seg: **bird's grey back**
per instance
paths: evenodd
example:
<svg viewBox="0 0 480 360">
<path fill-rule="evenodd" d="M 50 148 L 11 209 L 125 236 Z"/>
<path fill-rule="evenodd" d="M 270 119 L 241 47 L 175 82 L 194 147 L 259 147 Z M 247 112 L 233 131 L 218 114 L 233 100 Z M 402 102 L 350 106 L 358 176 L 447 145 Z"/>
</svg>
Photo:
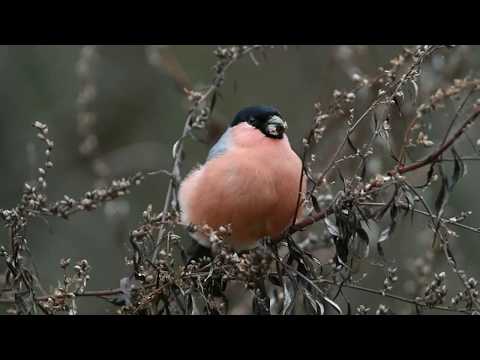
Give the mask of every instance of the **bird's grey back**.
<svg viewBox="0 0 480 360">
<path fill-rule="evenodd" d="M 206 160 L 209 161 L 225 153 L 228 149 L 230 145 L 230 128 L 229 128 L 211 149 Z"/>
</svg>

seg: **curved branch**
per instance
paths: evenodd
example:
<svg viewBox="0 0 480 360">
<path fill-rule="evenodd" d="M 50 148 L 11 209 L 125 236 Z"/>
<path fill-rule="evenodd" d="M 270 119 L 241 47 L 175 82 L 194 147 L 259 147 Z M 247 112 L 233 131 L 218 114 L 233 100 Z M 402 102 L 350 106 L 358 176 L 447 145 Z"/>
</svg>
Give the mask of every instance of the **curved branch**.
<svg viewBox="0 0 480 360">
<path fill-rule="evenodd" d="M 476 106 L 474 109 L 474 113 L 469 117 L 448 141 L 443 144 L 440 148 L 423 160 L 414 163 L 406 166 L 396 168 L 386 173 L 390 176 L 402 175 L 414 171 L 431 164 L 437 161 L 446 151 L 452 147 L 455 143 L 465 132 L 478 118 L 480 115 L 480 106 Z M 304 229 L 309 226 L 324 219 L 335 212 L 332 207 L 331 207 L 323 211 L 305 219 L 299 222 L 290 228 L 289 234 L 293 234 Z M 378 188 L 382 185 L 375 181 L 371 183 L 371 189 Z"/>
<path fill-rule="evenodd" d="M 423 160 L 414 163 L 410 165 L 397 168 L 397 170 L 393 170 L 388 173 L 391 176 L 397 173 L 401 175 L 418 169 L 433 163 L 437 161 L 465 132 L 478 118 L 480 114 L 480 106 L 476 106 L 473 113 L 463 124 L 452 137 L 449 141 L 446 142 L 436 151 Z"/>
</svg>

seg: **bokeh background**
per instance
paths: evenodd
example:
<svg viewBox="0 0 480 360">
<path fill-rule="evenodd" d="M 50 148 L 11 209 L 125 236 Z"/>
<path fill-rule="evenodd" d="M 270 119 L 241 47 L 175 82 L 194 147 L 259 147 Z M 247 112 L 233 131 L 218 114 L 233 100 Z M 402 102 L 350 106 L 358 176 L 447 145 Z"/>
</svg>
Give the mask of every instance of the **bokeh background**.
<svg viewBox="0 0 480 360">
<path fill-rule="evenodd" d="M 64 45 L 22 45 L 18 46 L 0 46 L 0 208 L 12 208 L 18 202 L 24 181 L 34 178 L 43 158 L 42 144 L 36 138 L 31 123 L 38 121 L 48 124 L 51 138 L 55 139 L 53 158 L 55 165 L 48 178 L 48 195 L 51 200 L 60 200 L 65 194 L 78 198 L 87 191 L 113 179 L 131 175 L 137 171 L 171 169 L 171 147 L 182 132 L 188 104 L 181 87 L 187 84 L 199 89 L 213 80 L 214 45 L 169 46 L 157 45 L 100 45 L 92 47 Z M 265 56 L 257 56 L 258 66 L 248 57 L 239 61 L 228 73 L 214 112 L 214 122 L 207 132 L 198 134 L 203 142 L 187 141 L 184 173 L 203 160 L 216 137 L 221 133 L 238 110 L 251 104 L 270 104 L 279 108 L 289 123 L 289 138 L 297 151 L 314 115 L 313 103 L 329 104 L 334 89 L 345 90 L 352 88 L 352 74 L 374 74 L 401 50 L 402 46 L 292 46 L 270 49 Z M 128 234 L 141 220 L 142 211 L 151 203 L 157 211 L 162 207 L 168 179 L 160 174 L 149 178 L 129 196 L 90 213 L 83 213 L 66 222 L 60 219 L 36 220 L 28 229 L 31 250 L 43 284 L 47 290 L 63 279 L 59 260 L 70 256 L 74 261 L 86 258 L 93 267 L 89 290 L 119 287 L 119 280 L 130 272 L 125 262 Z M 393 292 L 405 295 L 412 286 L 415 266 L 431 266 L 417 259 L 429 251 L 431 236 L 421 218 L 412 225 L 406 222 L 385 246 L 386 255 L 394 259 L 399 268 L 400 282 Z M 472 46 L 459 46 L 448 53 L 437 54 L 425 67 L 419 92 L 425 95 L 453 78 L 476 74 L 480 66 L 480 48 Z M 470 210 L 475 213 L 468 220 L 468 224 L 480 226 L 480 207 L 477 189 L 479 172 L 476 163 L 468 163 L 469 174 L 461 183 L 451 201 L 447 214 L 456 215 L 462 210 Z M 459 231 L 461 238 L 455 239 L 454 248 L 464 269 L 473 276 L 480 276 L 478 257 L 480 238 L 475 234 Z M 407 312 L 402 306 L 376 296 L 347 291 L 354 305 L 366 304 L 374 308 L 383 302 L 399 312 Z M 319 152 L 319 163 L 324 165 L 341 138 L 333 123 Z M 80 313 L 109 314 L 115 309 L 98 299 L 80 299 L 79 304 Z M 382 270 L 372 267 L 364 284 L 381 290 L 383 279 Z M 445 263 L 433 259 L 431 267 L 442 269 Z M 0 229 L 0 244 L 7 242 L 7 232 Z M 447 108 L 445 116 L 437 119 L 443 127 L 450 113 Z M 472 137 L 476 139 L 480 135 L 478 128 L 472 128 Z M 0 274 L 5 270 L 0 263 Z"/>
</svg>

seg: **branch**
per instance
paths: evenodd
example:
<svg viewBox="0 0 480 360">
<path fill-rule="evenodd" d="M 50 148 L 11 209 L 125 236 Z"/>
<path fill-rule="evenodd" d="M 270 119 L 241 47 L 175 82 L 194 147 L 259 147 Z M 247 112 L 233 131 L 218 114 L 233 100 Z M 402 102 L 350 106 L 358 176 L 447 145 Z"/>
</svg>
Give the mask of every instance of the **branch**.
<svg viewBox="0 0 480 360">
<path fill-rule="evenodd" d="M 343 287 L 361 291 L 381 296 L 383 297 L 418 306 L 418 307 L 427 308 L 432 310 L 436 310 L 452 312 L 471 314 L 468 310 L 464 309 L 456 309 L 451 307 L 445 306 L 440 306 L 430 305 L 416 301 L 416 300 L 404 297 L 397 295 L 386 293 L 384 291 L 363 287 L 358 285 L 346 284 L 342 284 Z M 331 280 L 325 280 L 323 279 L 319 281 L 325 283 L 338 286 L 338 284 Z"/>
<path fill-rule="evenodd" d="M 433 220 L 440 220 L 443 224 L 447 224 L 451 225 L 467 230 L 477 233 L 480 233 L 480 228 L 469 226 L 458 222 L 459 220 L 446 219 L 446 218 L 433 215 Z M 402 203 L 397 204 L 403 209 L 410 210 L 414 212 L 431 218 L 430 213 L 415 208 L 411 208 L 408 204 Z M 367 202 L 363 202 L 358 205 L 367 206 L 378 207 L 382 207 L 388 204 L 384 202 L 378 203 Z M 464 220 L 464 218 L 461 219 Z"/>
<path fill-rule="evenodd" d="M 388 173 L 391 176 L 395 175 L 396 173 L 402 175 L 413 171 L 435 162 L 458 140 L 473 123 L 477 120 L 480 113 L 480 106 L 476 106 L 474 109 L 474 114 L 471 115 L 463 124 L 452 137 L 449 141 L 446 142 L 436 151 L 423 160 L 419 161 L 407 166 L 400 167 L 396 170 L 393 170 Z"/>
<path fill-rule="evenodd" d="M 422 51 L 421 48 L 417 49 L 418 55 L 415 60 L 406 73 L 389 88 L 378 95 L 371 105 L 368 108 L 352 125 L 348 127 L 342 142 L 331 159 L 325 170 L 321 174 L 316 184 L 322 184 L 323 181 L 334 167 L 337 160 L 348 142 L 350 137 L 358 127 L 360 124 L 367 116 L 369 114 L 376 109 L 378 105 L 383 103 L 388 104 L 392 103 L 397 96 L 398 93 L 409 80 L 413 81 L 418 74 L 417 70 L 422 64 L 426 57 L 430 56 L 444 46 L 430 46 L 426 51 Z"/>
<path fill-rule="evenodd" d="M 386 173 L 390 176 L 402 175 L 419 169 L 435 162 L 452 146 L 478 118 L 480 114 L 480 107 L 476 106 L 474 112 L 463 124 L 451 138 L 449 141 L 448 141 L 436 151 L 423 160 L 419 161 L 407 166 L 399 167 Z M 334 211 L 333 206 L 323 211 L 305 219 L 290 228 L 288 233 L 293 234 L 302 230 L 311 225 L 324 219 L 335 212 Z M 376 181 L 370 183 L 372 189 L 381 187 L 383 184 Z"/>
<path fill-rule="evenodd" d="M 73 294 L 75 298 L 90 297 L 97 297 L 99 298 L 119 295 L 123 294 L 123 290 L 119 288 L 115 289 L 92 291 L 86 291 L 82 293 L 77 293 Z M 47 301 L 50 299 L 61 299 L 65 298 L 69 296 L 68 294 L 64 294 L 60 295 L 44 296 L 36 298 L 37 301 Z M 0 304 L 11 304 L 16 302 L 13 298 L 0 298 Z"/>
</svg>

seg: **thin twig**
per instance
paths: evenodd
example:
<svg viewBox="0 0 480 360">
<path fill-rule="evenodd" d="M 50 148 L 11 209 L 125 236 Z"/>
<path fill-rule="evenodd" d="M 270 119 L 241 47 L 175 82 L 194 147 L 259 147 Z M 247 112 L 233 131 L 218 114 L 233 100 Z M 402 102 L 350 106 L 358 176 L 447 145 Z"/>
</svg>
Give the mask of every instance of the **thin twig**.
<svg viewBox="0 0 480 360">
<path fill-rule="evenodd" d="M 411 299 L 397 295 L 392 294 L 379 290 L 377 290 L 357 285 L 345 283 L 343 287 L 361 291 L 381 296 L 385 298 L 388 298 L 402 302 L 407 303 L 432 310 L 436 310 L 452 312 L 471 314 L 467 309 L 458 309 L 446 306 L 430 305 L 419 302 L 413 299 Z M 337 286 L 340 285 L 332 280 L 322 279 L 317 281 L 321 283 L 326 283 Z"/>
<path fill-rule="evenodd" d="M 449 141 L 445 142 L 440 148 L 423 160 L 414 163 L 406 166 L 402 166 L 397 170 L 398 174 L 402 175 L 413 171 L 433 163 L 441 157 L 441 155 L 447 151 L 465 132 L 478 118 L 480 114 L 480 107 L 477 106 L 474 110 L 474 112 L 463 124 L 456 132 Z M 394 175 L 396 171 L 391 171 L 388 175 Z"/>
</svg>

